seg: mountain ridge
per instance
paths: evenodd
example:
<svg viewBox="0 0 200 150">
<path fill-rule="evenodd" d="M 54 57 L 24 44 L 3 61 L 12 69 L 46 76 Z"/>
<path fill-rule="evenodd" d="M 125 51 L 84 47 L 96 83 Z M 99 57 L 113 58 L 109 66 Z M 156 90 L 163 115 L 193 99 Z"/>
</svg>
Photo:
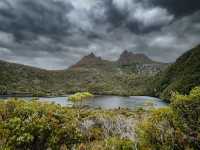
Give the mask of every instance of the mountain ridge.
<svg viewBox="0 0 200 150">
<path fill-rule="evenodd" d="M 197 46 L 186 52 L 176 60 L 177 61 L 170 66 L 163 72 L 159 74 L 155 77 L 155 79 L 152 84 L 154 84 L 154 88 L 151 87 L 151 89 L 154 89 L 154 95 L 162 98 L 168 100 L 170 99 L 171 93 L 173 91 L 177 91 L 181 93 L 182 94 L 188 94 L 190 90 L 196 86 L 200 86 L 200 45 L 197 45 Z"/>
<path fill-rule="evenodd" d="M 135 53 L 125 50 L 121 53 L 121 54 L 118 60 L 116 61 L 121 65 L 125 65 L 135 63 L 143 63 L 147 64 L 154 63 L 154 61 L 149 58 L 149 57 L 142 53 Z"/>
<path fill-rule="evenodd" d="M 34 66 L 20 63 L 12 62 L 4 60 L 0 60 L 0 63 L 7 63 L 15 65 L 18 65 L 24 67 L 30 67 L 36 69 L 47 71 L 57 72 L 58 71 L 69 70 L 67 69 L 74 68 L 83 67 L 89 63 L 91 63 L 95 65 L 95 61 L 97 61 L 100 65 L 103 62 L 113 63 L 120 64 L 120 59 L 126 59 L 124 58 L 119 58 L 125 53 L 127 53 L 134 56 L 132 58 L 133 60 L 135 55 L 136 59 L 136 62 L 134 59 L 134 63 L 139 63 L 148 64 L 155 63 L 168 64 L 163 62 L 158 62 L 154 61 L 144 54 L 142 53 L 135 53 L 125 50 L 120 54 L 120 55 L 118 59 L 115 61 L 111 61 L 101 58 L 103 57 L 97 56 L 92 52 L 87 55 L 84 56 L 78 61 L 67 68 L 67 67 L 64 69 L 47 69 Z M 141 62 L 140 58 L 138 59 L 137 57 L 143 57 L 143 59 L 147 59 L 146 62 Z M 133 64 L 133 62 L 128 62 L 130 63 L 126 63 L 126 65 L 129 64 Z M 125 57 L 130 57 L 126 55 Z"/>
<path fill-rule="evenodd" d="M 4 61 L 0 61 L 0 79 L 1 77 L 0 86 L 0 94 L 4 94 L 4 95 L 16 93 L 30 93 L 34 95 L 63 95 L 76 92 L 83 91 L 89 91 L 95 94 L 123 95 L 143 95 L 145 89 L 145 85 L 148 79 L 160 70 L 155 68 L 154 64 L 131 63 L 124 66 L 119 65 L 117 61 L 111 61 L 105 60 L 100 57 L 95 56 L 94 52 L 89 54 L 85 56 L 76 63 L 67 69 L 63 70 L 47 70 L 29 66 L 13 63 L 9 63 Z M 160 66 L 157 67 L 160 68 Z"/>
</svg>

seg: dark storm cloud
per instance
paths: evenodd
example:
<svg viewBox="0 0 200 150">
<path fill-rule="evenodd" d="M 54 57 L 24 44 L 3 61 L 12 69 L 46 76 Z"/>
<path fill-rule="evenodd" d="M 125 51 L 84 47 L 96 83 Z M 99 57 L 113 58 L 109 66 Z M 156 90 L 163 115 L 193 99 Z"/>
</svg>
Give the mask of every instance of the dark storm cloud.
<svg viewBox="0 0 200 150">
<path fill-rule="evenodd" d="M 150 0 L 154 6 L 160 6 L 165 8 L 169 10 L 169 12 L 170 12 L 177 16 L 182 16 L 186 15 L 191 14 L 199 10 L 200 8 L 200 1 L 198 0 Z"/>
<path fill-rule="evenodd" d="M 147 33 L 153 31 L 153 30 L 157 30 L 163 26 L 169 24 L 173 19 L 173 14 L 169 14 L 167 10 L 166 9 L 153 6 L 151 2 L 147 3 L 136 0 L 126 0 L 122 1 L 118 0 L 104 0 L 103 2 L 105 9 L 106 21 L 110 23 L 112 25 L 111 26 L 108 30 L 109 32 L 116 28 L 123 26 L 131 31 L 129 32 L 131 32 L 139 34 Z M 153 22 L 151 21 L 157 18 L 157 22 Z"/>
<path fill-rule="evenodd" d="M 153 59 L 168 62 L 173 61 L 186 50 L 200 43 L 199 32 L 200 34 L 200 9 L 198 0 L 119 0 L 0 0 L 0 59 L 22 63 L 50 69 L 55 69 L 66 68 L 74 63 L 84 55 L 93 52 L 108 59 L 115 60 L 125 48 L 132 51 L 145 53 Z"/>
<path fill-rule="evenodd" d="M 73 8 L 69 5 L 65 5 L 61 2 L 58 2 L 50 0 L 40 1 L 42 0 L 14 0 L 12 1 L 8 0 L 4 0 L 0 3 L 4 4 L 5 7 L 1 8 L 0 11 L 0 19 L 2 23 L 0 26 L 0 30 L 2 30 L 6 32 L 13 33 L 13 34 L 18 41 L 24 40 L 34 39 L 36 38 L 35 34 L 41 34 L 51 36 L 57 35 L 62 36 L 63 34 L 67 34 L 68 29 L 69 27 L 69 23 L 68 23 L 66 18 L 65 17 L 65 13 L 69 11 Z"/>
</svg>

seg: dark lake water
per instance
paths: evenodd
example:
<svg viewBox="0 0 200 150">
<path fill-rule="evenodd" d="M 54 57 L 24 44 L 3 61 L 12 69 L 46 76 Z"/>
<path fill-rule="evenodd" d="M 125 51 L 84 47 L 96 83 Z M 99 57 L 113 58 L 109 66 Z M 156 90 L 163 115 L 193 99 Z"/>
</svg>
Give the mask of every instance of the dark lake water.
<svg viewBox="0 0 200 150">
<path fill-rule="evenodd" d="M 168 104 L 162 100 L 157 98 L 146 96 L 133 96 L 129 97 L 111 96 L 97 96 L 92 99 L 86 100 L 80 103 L 81 102 L 72 103 L 74 102 L 69 101 L 67 97 L 40 97 L 39 100 L 41 101 L 53 103 L 63 105 L 61 106 L 66 106 L 70 107 L 74 105 L 89 106 L 87 107 L 98 108 L 108 109 L 123 108 L 131 108 L 131 109 L 139 107 L 145 107 L 151 105 L 157 108 L 167 106 Z M 21 99 L 25 99 L 30 100 L 33 98 L 29 97 L 21 97 Z M 0 99 L 7 99 L 10 97 L 0 97 Z"/>
</svg>

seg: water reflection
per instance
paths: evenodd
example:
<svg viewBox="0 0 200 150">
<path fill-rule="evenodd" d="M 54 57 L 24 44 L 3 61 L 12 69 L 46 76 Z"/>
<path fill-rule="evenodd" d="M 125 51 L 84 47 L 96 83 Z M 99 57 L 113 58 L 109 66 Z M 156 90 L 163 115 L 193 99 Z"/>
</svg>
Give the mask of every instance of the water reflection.
<svg viewBox="0 0 200 150">
<path fill-rule="evenodd" d="M 134 108 L 147 106 L 151 105 L 155 107 L 161 107 L 169 105 L 160 99 L 147 96 L 133 96 L 129 97 L 111 96 L 98 96 L 92 99 L 83 101 L 84 102 L 78 103 L 79 102 L 74 103 L 70 101 L 68 101 L 67 97 L 41 97 L 38 99 L 45 102 L 49 102 L 62 105 L 62 106 L 66 106 L 70 107 L 74 105 L 74 104 L 77 105 L 86 106 L 94 108 L 115 109 L 113 108 Z M 28 99 L 29 100 L 33 98 L 31 97 L 24 97 L 24 99 Z M 2 97 L 2 99 L 8 99 L 8 97 Z"/>
</svg>

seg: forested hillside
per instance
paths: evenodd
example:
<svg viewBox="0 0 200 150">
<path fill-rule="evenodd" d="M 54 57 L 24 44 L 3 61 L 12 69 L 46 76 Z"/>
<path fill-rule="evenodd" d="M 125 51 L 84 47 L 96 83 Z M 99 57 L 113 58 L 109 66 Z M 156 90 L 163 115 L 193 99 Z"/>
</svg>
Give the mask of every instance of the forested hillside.
<svg viewBox="0 0 200 150">
<path fill-rule="evenodd" d="M 170 99 L 171 91 L 177 91 L 183 94 L 188 94 L 191 89 L 196 86 L 200 86 L 200 45 L 199 45 L 194 48 L 188 51 L 178 58 L 175 63 L 171 65 L 167 70 L 156 76 L 152 84 L 156 84 L 154 88 L 150 88 L 154 90 L 154 94 L 165 99 Z"/>
<path fill-rule="evenodd" d="M 18 94 L 39 96 L 48 95 L 63 95 L 83 91 L 88 91 L 94 94 L 121 95 L 145 95 L 146 91 L 146 86 L 150 78 L 158 72 L 162 71 L 168 64 L 154 62 L 149 58 L 143 54 L 134 54 L 130 52 L 125 51 L 120 57 L 118 61 L 109 61 L 96 56 L 92 53 L 84 57 L 79 61 L 68 69 L 64 70 L 57 71 L 53 71 L 45 70 L 18 64 L 10 63 L 2 61 L 0 63 L 0 95 Z M 124 63 L 127 58 L 128 62 Z"/>
<path fill-rule="evenodd" d="M 0 61 L 0 94 L 3 95 L 15 95 L 13 94 L 22 95 L 31 95 L 35 96 L 52 95 L 58 95 L 63 94 L 65 93 L 64 88 L 64 80 L 65 82 L 64 76 L 65 70 L 59 71 L 51 71 L 37 68 L 18 64 L 6 62 L 4 61 Z"/>
</svg>

